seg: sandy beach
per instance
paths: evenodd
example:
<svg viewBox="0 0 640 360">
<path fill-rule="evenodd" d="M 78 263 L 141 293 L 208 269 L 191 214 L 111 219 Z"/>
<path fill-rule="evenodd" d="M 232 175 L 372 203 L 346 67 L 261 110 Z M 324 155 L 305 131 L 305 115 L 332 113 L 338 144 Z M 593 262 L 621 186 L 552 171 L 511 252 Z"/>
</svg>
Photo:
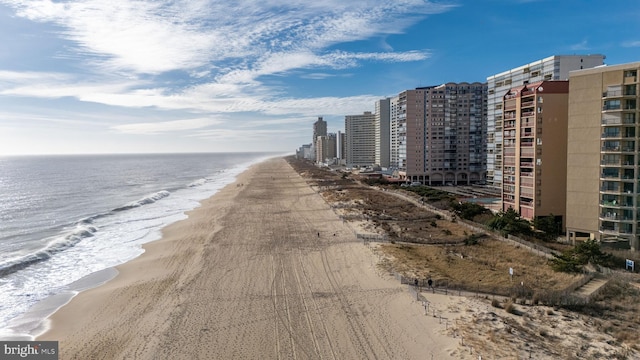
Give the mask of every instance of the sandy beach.
<svg viewBox="0 0 640 360">
<path fill-rule="evenodd" d="M 39 340 L 59 340 L 61 359 L 421 359 L 466 358 L 459 350 L 460 340 L 448 333 L 441 319 L 426 315 L 422 303 L 416 300 L 406 286 L 377 268 L 377 258 L 370 248 L 357 241 L 353 232 L 283 159 L 277 158 L 255 165 L 239 176 L 236 182 L 226 187 L 189 214 L 188 218 L 164 229 L 162 239 L 145 245 L 144 255 L 117 268 L 119 275 L 104 285 L 81 293 L 51 317 L 51 330 L 38 337 Z M 440 300 L 446 306 L 446 297 L 431 298 L 435 308 Z"/>
</svg>

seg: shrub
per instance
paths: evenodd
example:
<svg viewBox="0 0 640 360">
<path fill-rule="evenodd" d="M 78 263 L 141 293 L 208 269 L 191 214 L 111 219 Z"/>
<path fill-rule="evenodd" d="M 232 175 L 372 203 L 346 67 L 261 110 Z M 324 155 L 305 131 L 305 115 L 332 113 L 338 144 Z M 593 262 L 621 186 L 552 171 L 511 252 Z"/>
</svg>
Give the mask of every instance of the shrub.
<svg viewBox="0 0 640 360">
<path fill-rule="evenodd" d="M 514 314 L 516 310 L 516 308 L 513 302 L 514 301 L 509 300 L 505 305 L 505 310 L 507 313 Z"/>
<path fill-rule="evenodd" d="M 480 240 L 485 237 L 486 237 L 486 234 L 482 233 L 475 233 L 477 234 L 472 234 L 468 236 L 464 239 L 464 244 L 467 245 L 475 245 L 479 244 Z"/>
</svg>

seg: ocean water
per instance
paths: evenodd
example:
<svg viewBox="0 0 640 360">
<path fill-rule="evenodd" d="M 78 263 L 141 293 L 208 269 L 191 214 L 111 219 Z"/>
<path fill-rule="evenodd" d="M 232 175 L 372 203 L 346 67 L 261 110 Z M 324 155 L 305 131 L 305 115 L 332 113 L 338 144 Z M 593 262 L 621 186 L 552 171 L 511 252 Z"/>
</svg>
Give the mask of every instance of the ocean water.
<svg viewBox="0 0 640 360">
<path fill-rule="evenodd" d="M 203 153 L 194 154 L 96 155 L 0 157 L 0 339 L 29 339 L 43 330 L 44 318 L 81 289 L 108 279 L 116 274 L 112 267 L 140 256 L 143 244 L 160 238 L 160 230 L 166 225 L 186 218 L 185 212 L 197 207 L 200 201 L 213 195 L 251 165 L 275 155 L 262 153 Z"/>
</svg>

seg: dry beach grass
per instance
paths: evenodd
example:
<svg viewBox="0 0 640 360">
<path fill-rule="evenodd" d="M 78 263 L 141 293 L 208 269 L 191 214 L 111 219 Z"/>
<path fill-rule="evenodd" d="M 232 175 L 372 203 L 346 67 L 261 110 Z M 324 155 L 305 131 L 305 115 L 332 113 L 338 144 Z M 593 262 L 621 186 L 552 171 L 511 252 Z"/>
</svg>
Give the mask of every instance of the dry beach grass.
<svg viewBox="0 0 640 360">
<path fill-rule="evenodd" d="M 538 291 L 563 289 L 576 280 L 576 276 L 552 271 L 546 259 L 516 246 L 485 237 L 481 238 L 478 245 L 468 246 L 462 243 L 473 231 L 389 194 L 391 188 L 376 189 L 361 184 L 357 181 L 348 182 L 335 172 L 314 168 L 308 164 L 297 163 L 298 171 L 334 206 L 337 213 L 347 219 L 355 232 L 385 235 L 389 242 L 370 245 L 378 256 L 378 267 L 385 272 L 423 279 L 430 278 L 442 286 L 451 286 L 445 299 L 428 291 L 422 293 L 434 314 L 445 319 L 447 334 L 458 339 L 459 346 L 449 354 L 457 358 L 510 359 L 640 359 L 640 278 L 630 275 L 624 280 L 611 282 L 604 292 L 597 296 L 592 304 L 570 308 L 551 307 L 541 305 L 533 306 L 530 298 L 525 305 L 523 299 L 490 295 L 498 290 L 507 290 L 507 293 L 518 294 L 512 289 L 522 286 Z M 509 267 L 515 270 L 513 279 L 508 275 Z M 455 291 L 455 284 L 468 291 Z M 450 296 L 459 292 L 468 296 Z M 558 245 L 558 249 L 567 249 L 566 245 Z"/>
</svg>

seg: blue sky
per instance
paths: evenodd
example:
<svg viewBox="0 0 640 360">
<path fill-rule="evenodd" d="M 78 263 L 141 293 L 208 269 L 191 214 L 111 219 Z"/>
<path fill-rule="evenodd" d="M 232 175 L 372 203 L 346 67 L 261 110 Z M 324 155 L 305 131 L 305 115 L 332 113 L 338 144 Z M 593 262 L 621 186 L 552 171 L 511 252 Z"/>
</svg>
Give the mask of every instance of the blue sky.
<svg viewBox="0 0 640 360">
<path fill-rule="evenodd" d="M 318 116 L 324 116 L 332 133 L 342 128 L 344 116 L 372 111 L 375 100 L 412 88 L 450 82 L 486 81 L 486 77 L 548 56 L 567 54 L 604 54 L 609 65 L 640 61 L 640 0 L 462 0 L 456 1 L 382 0 L 170 0 L 58 0 L 0 0 L 0 155 L 29 154 L 250 151 L 292 151 L 311 140 L 311 126 Z"/>
</svg>

